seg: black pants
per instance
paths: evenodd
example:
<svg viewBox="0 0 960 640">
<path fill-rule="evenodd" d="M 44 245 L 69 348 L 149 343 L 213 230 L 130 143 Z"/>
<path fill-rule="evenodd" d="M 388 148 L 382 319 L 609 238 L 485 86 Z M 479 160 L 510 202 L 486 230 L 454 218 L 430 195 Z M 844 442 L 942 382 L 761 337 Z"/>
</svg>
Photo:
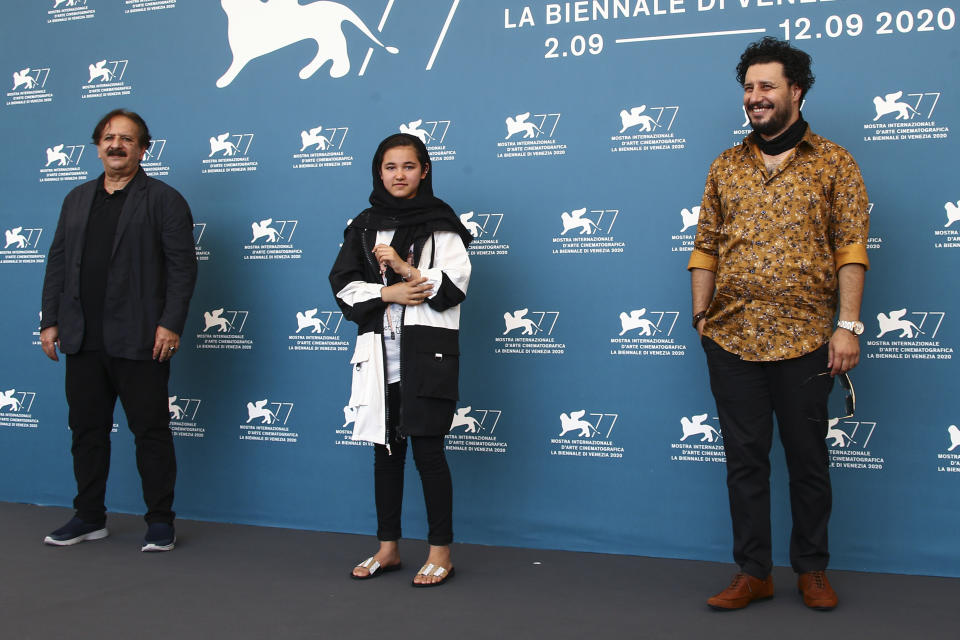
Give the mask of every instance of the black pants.
<svg viewBox="0 0 960 640">
<path fill-rule="evenodd" d="M 787 463 L 793 527 L 790 542 L 790 562 L 796 572 L 806 572 L 825 569 L 828 563 L 828 525 L 832 504 L 828 451 L 825 440 L 827 428 L 827 400 L 834 380 L 829 376 L 812 377 L 827 370 L 828 345 L 799 358 L 770 362 L 747 362 L 705 337 L 702 342 L 707 357 L 712 391 L 716 401 L 726 456 L 728 490 L 733 528 L 733 558 L 744 572 L 758 578 L 766 578 L 772 567 L 769 475 L 774 413 Z"/>
<path fill-rule="evenodd" d="M 435 546 L 449 545 L 453 541 L 452 522 L 452 481 L 444 450 L 444 435 L 436 436 L 410 436 L 414 460 L 420 476 L 424 495 L 428 522 L 428 543 Z M 378 541 L 398 541 L 401 537 L 401 518 L 407 438 L 391 441 L 391 453 L 385 445 L 374 444 L 375 498 L 378 524 L 377 533 Z M 387 393 L 390 401 L 389 414 L 393 420 L 399 415 L 400 403 L 399 385 L 390 385 L 392 393 Z"/>
<path fill-rule="evenodd" d="M 77 490 L 74 506 L 77 516 L 87 522 L 100 523 L 105 521 L 105 491 L 110 462 L 110 436 L 116 399 L 120 398 L 131 431 L 135 438 L 137 466 L 141 477 L 143 496 L 147 509 L 145 521 L 172 523 L 175 515 L 172 509 L 176 476 L 176 461 L 172 435 L 169 426 L 169 410 L 167 388 L 170 368 L 169 362 L 161 363 L 151 360 L 131 360 L 111 357 L 102 351 L 84 351 L 66 357 L 66 394 L 69 407 L 69 426 L 72 432 L 72 451 Z"/>
</svg>

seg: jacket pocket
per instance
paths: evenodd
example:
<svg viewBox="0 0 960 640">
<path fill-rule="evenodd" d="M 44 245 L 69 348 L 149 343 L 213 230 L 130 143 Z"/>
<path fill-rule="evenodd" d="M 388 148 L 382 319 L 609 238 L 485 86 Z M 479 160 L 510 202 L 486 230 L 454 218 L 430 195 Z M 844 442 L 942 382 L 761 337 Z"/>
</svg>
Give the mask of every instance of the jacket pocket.
<svg viewBox="0 0 960 640">
<path fill-rule="evenodd" d="M 376 385 L 373 377 L 380 374 L 374 370 L 373 348 L 376 336 L 374 332 L 358 335 L 354 352 L 350 362 L 352 370 L 352 378 L 351 393 L 348 405 L 352 407 L 369 404 L 370 396 Z"/>
<path fill-rule="evenodd" d="M 434 351 L 419 351 L 415 354 L 417 370 L 416 375 L 419 379 L 417 390 L 417 396 L 439 398 L 456 401 L 458 397 L 459 354 L 450 348 L 446 353 Z"/>
</svg>

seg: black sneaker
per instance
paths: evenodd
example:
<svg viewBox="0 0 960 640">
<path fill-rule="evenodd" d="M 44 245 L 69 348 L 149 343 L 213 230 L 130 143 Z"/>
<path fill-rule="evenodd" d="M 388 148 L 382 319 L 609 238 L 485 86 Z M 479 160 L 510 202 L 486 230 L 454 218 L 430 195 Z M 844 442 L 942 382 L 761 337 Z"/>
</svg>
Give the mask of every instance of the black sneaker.
<svg viewBox="0 0 960 640">
<path fill-rule="evenodd" d="M 148 524 L 148 528 L 146 533 L 141 551 L 145 552 L 164 551 L 169 551 L 174 549 L 176 539 L 174 526 L 171 524 L 156 522 Z"/>
<path fill-rule="evenodd" d="M 59 546 L 70 546 L 84 541 L 101 539 L 108 536 L 108 531 L 103 523 L 97 524 L 91 524 L 84 521 L 78 517 L 74 517 L 66 524 L 45 537 L 44 544 Z"/>
</svg>

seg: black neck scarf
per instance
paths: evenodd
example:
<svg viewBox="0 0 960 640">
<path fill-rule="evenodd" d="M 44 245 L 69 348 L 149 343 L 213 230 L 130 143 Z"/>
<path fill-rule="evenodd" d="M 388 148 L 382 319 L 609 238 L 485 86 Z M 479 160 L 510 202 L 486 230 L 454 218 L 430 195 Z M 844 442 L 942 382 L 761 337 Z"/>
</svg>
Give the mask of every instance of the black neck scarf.
<svg viewBox="0 0 960 640">
<path fill-rule="evenodd" d="M 420 140 L 412 136 L 410 145 L 421 150 L 429 164 L 429 171 L 421 181 L 416 196 L 408 199 L 396 198 L 388 192 L 380 177 L 380 167 L 386 142 L 397 136 L 390 136 L 380 144 L 374 156 L 372 169 L 373 189 L 369 198 L 370 206 L 355 218 L 350 227 L 363 230 L 396 230 L 391 244 L 400 256 L 406 256 L 409 247 L 418 240 L 438 230 L 453 231 L 460 236 L 466 247 L 473 238 L 448 204 L 433 194 L 432 182 L 433 166 Z"/>
<path fill-rule="evenodd" d="M 797 146 L 804 136 L 808 125 L 800 113 L 798 120 L 789 127 L 780 135 L 770 140 L 766 140 L 754 131 L 751 135 L 754 141 L 764 154 L 771 156 L 776 156 Z"/>
</svg>

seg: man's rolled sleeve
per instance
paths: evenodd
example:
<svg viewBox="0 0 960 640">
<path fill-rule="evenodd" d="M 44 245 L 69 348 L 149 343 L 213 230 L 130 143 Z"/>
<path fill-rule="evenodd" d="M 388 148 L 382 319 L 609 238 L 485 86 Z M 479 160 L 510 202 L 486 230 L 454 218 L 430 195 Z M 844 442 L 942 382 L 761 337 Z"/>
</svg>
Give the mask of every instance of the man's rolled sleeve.
<svg viewBox="0 0 960 640">
<path fill-rule="evenodd" d="M 718 267 L 719 244 L 721 221 L 720 216 L 721 204 L 716 182 L 717 161 L 715 160 L 708 173 L 701 204 L 693 252 L 688 263 L 687 269 L 700 268 L 715 272 Z"/>
<path fill-rule="evenodd" d="M 686 269 L 690 270 L 695 268 L 704 269 L 709 271 L 716 272 L 718 264 L 718 260 L 717 256 L 708 254 L 695 249 L 692 253 Z"/>
<path fill-rule="evenodd" d="M 869 262 L 866 250 L 866 246 L 862 244 L 855 244 L 839 248 L 834 255 L 835 267 L 837 271 L 846 264 L 862 264 L 867 269 L 869 269 Z"/>
<path fill-rule="evenodd" d="M 858 263 L 869 269 L 866 247 L 869 233 L 869 202 L 865 186 L 858 166 L 852 157 L 842 148 L 838 156 L 831 215 L 830 235 L 836 270 L 847 264 Z"/>
</svg>

